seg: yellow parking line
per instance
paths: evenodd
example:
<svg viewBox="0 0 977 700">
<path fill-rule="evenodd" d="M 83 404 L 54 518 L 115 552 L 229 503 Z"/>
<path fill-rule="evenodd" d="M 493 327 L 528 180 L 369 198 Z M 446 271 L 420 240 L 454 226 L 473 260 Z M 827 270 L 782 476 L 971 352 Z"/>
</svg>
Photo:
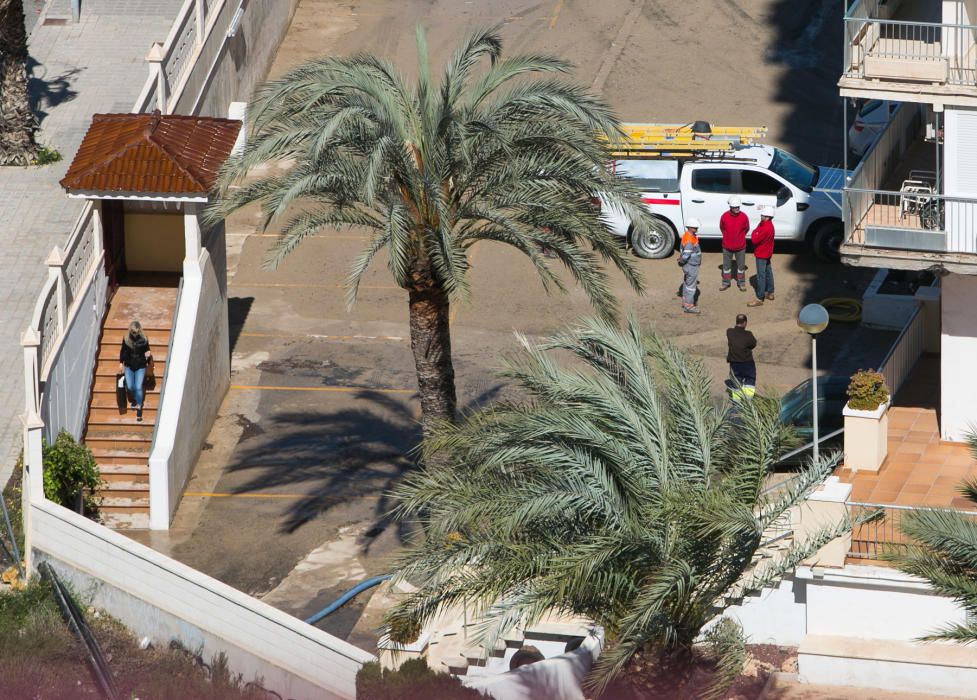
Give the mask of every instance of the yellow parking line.
<svg viewBox="0 0 977 700">
<path fill-rule="evenodd" d="M 403 342 L 409 338 L 398 336 L 389 336 L 379 335 L 375 336 L 367 335 L 338 335 L 316 334 L 263 333 L 253 332 L 243 332 L 238 335 L 244 337 L 277 338 L 289 339 L 304 338 L 319 340 L 327 340 L 331 341 L 336 340 L 342 341 L 353 340 L 373 340 Z"/>
<path fill-rule="evenodd" d="M 368 235 L 344 234 L 310 234 L 304 238 L 320 238 L 344 240 L 368 240 L 372 237 Z M 279 234 L 259 233 L 246 233 L 230 232 L 225 235 L 232 236 L 259 237 L 262 238 L 280 238 Z"/>
<path fill-rule="evenodd" d="M 232 282 L 227 286 L 232 287 L 257 288 L 290 288 L 329 289 L 346 289 L 347 285 L 337 284 L 318 284 L 286 283 Z M 384 290 L 401 290 L 401 288 L 395 285 L 364 285 L 360 284 L 359 289 Z"/>
<path fill-rule="evenodd" d="M 183 493 L 183 497 L 218 498 L 236 498 L 259 499 L 299 499 L 308 498 L 309 494 L 281 494 L 259 493 L 233 493 L 211 492 L 188 492 Z"/>
<path fill-rule="evenodd" d="M 417 390 L 402 388 L 388 388 L 354 387 L 321 386 L 313 387 L 249 385 L 232 385 L 228 388 L 232 390 L 282 391 L 306 391 L 321 392 L 346 393 L 369 392 L 391 394 L 414 394 Z"/>
<path fill-rule="evenodd" d="M 556 26 L 563 4 L 564 0 L 557 0 L 557 2 L 549 23 L 549 28 L 552 29 Z"/>
</svg>

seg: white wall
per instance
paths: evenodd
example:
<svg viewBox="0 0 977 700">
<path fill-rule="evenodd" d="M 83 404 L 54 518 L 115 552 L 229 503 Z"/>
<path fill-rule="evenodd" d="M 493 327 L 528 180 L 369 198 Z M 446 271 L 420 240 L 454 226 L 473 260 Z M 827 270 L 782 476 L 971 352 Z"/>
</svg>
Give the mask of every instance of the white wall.
<svg viewBox="0 0 977 700">
<path fill-rule="evenodd" d="M 185 260 L 183 284 L 171 339 L 164 388 L 154 442 L 149 460 L 150 478 L 150 529 L 167 529 L 228 387 L 230 374 L 229 338 L 224 247 L 224 230 L 222 225 L 211 229 L 206 238 L 199 260 Z"/>
<path fill-rule="evenodd" d="M 46 440 L 51 443 L 63 428 L 79 440 L 86 421 L 102 319 L 104 315 L 107 279 L 100 261 L 94 271 L 94 276 L 83 296 L 74 306 L 74 315 L 68 319 L 63 339 L 53 358 L 41 398 L 41 417 L 45 425 L 44 434 Z"/>
<path fill-rule="evenodd" d="M 941 436 L 944 440 L 963 441 L 969 427 L 977 426 L 977 303 L 977 277 L 951 274 L 942 279 L 941 391 L 941 409 L 940 424 Z"/>
<path fill-rule="evenodd" d="M 884 640 L 911 641 L 949 622 L 965 621 L 965 612 L 953 600 L 935 595 L 928 585 L 896 570 L 884 567 L 850 566 L 840 569 L 823 569 L 820 575 L 814 575 L 811 568 L 799 567 L 797 577 L 807 578 L 806 599 L 807 634 L 814 635 L 867 638 Z"/>
<path fill-rule="evenodd" d="M 806 581 L 802 579 L 786 580 L 781 581 L 778 587 L 764 590 L 759 596 L 747 596 L 741 605 L 732 606 L 724 612 L 724 616 L 737 620 L 741 624 L 750 643 L 757 644 L 774 644 L 782 646 L 798 646 L 804 639 L 806 632 Z"/>
<path fill-rule="evenodd" d="M 33 524 L 32 551 L 33 566 L 46 559 L 66 579 L 82 599 L 122 621 L 136 636 L 147 636 L 158 646 L 165 647 L 174 638 L 187 648 L 201 653 L 207 662 L 222 650 L 227 655 L 230 670 L 250 681 L 260 677 L 262 685 L 286 698 L 320 700 L 355 697 L 355 676 L 362 664 L 374 660 L 374 656 L 178 562 L 51 502 L 31 502 L 30 515 Z"/>
</svg>

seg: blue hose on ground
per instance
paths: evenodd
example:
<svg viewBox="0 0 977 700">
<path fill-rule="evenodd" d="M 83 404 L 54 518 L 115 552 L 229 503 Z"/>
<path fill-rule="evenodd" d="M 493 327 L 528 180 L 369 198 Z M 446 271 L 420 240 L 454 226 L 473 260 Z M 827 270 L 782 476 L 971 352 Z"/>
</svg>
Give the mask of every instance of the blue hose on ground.
<svg viewBox="0 0 977 700">
<path fill-rule="evenodd" d="M 370 588 L 375 586 L 392 577 L 391 573 L 371 578 L 364 581 L 349 590 L 325 608 L 305 620 L 306 624 L 314 624 L 334 612 L 360 593 Z"/>
</svg>

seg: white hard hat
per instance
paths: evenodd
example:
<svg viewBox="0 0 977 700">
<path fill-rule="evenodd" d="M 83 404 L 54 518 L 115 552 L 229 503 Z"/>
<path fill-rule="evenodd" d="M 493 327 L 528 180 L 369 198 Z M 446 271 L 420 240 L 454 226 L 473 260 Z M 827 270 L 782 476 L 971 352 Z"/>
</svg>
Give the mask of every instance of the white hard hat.
<svg viewBox="0 0 977 700">
<path fill-rule="evenodd" d="M 760 216 L 765 216 L 770 218 L 774 218 L 774 208 L 768 205 L 763 205 L 758 208 L 758 213 L 759 211 Z"/>
<path fill-rule="evenodd" d="M 735 207 L 737 208 L 741 206 L 741 201 L 739 197 L 735 196 L 730 196 L 728 199 L 728 206 L 732 208 Z"/>
<path fill-rule="evenodd" d="M 686 221 L 687 228 L 694 228 L 698 229 L 700 226 L 700 221 L 696 218 L 691 218 Z"/>
</svg>

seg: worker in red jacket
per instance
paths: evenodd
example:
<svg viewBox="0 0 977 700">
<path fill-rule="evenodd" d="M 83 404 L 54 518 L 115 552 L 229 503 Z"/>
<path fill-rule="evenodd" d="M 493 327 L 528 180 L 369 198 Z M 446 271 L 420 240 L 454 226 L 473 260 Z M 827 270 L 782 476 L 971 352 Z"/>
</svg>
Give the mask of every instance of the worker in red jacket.
<svg viewBox="0 0 977 700">
<path fill-rule="evenodd" d="M 740 291 L 746 291 L 745 264 L 746 238 L 749 231 L 749 220 L 746 214 L 741 211 L 741 200 L 735 196 L 731 196 L 728 200 L 729 210 L 721 216 L 719 225 L 722 236 L 723 259 L 722 266 L 722 277 L 720 291 L 724 291 L 731 286 L 732 274 L 732 265 L 735 259 L 737 284 Z"/>
<path fill-rule="evenodd" d="M 774 209 L 770 206 L 763 206 L 759 208 L 760 222 L 751 234 L 751 241 L 756 263 L 756 299 L 747 305 L 753 307 L 763 305 L 764 300 L 774 300 L 774 278 L 771 263 L 774 248 L 775 232 L 773 223 Z"/>
</svg>

